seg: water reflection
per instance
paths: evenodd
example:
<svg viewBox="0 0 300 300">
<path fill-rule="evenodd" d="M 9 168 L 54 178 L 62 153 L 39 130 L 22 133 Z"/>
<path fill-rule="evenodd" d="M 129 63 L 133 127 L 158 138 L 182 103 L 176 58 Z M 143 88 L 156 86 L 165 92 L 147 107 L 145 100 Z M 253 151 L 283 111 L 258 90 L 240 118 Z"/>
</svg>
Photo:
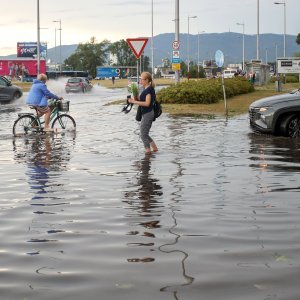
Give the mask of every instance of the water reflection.
<svg viewBox="0 0 300 300">
<path fill-rule="evenodd" d="M 145 228 L 141 230 L 136 230 L 128 232 L 128 235 L 135 236 L 142 235 L 143 241 L 131 242 L 127 244 L 130 247 L 153 247 L 155 244 L 153 240 L 155 237 L 155 230 L 161 227 L 160 223 L 161 211 L 163 204 L 161 204 L 160 199 L 163 194 L 161 185 L 160 185 L 158 180 L 151 175 L 151 161 L 154 157 L 147 155 L 140 161 L 135 161 L 133 166 L 138 172 L 136 179 L 132 186 L 129 186 L 128 191 L 125 192 L 126 203 L 130 205 L 131 213 L 127 216 L 139 227 Z M 155 259 L 149 256 L 143 257 L 135 257 L 126 259 L 129 262 L 153 262 Z M 146 237 L 147 242 L 143 242 Z"/>
<path fill-rule="evenodd" d="M 249 134 L 250 144 L 250 148 L 249 153 L 252 155 L 248 158 L 254 162 L 249 166 L 256 168 L 266 171 L 285 172 L 300 172 L 300 140 L 282 137 L 269 136 L 252 133 Z"/>
<path fill-rule="evenodd" d="M 49 220 L 46 221 L 46 216 L 56 215 L 59 212 L 54 208 L 69 205 L 65 200 L 62 192 L 66 183 L 64 180 L 60 180 L 63 171 L 67 171 L 67 166 L 71 156 L 71 150 L 75 143 L 75 135 L 70 141 L 62 137 L 58 137 L 50 135 L 35 135 L 23 139 L 17 138 L 13 139 L 13 148 L 15 161 L 27 165 L 26 175 L 28 176 L 28 183 L 32 192 L 30 204 L 32 207 L 37 208 L 33 213 L 40 216 L 38 220 L 32 220 L 32 224 L 29 225 L 29 230 L 33 236 L 27 241 L 31 243 L 57 242 L 57 239 L 52 239 L 42 236 L 47 226 L 46 235 L 50 234 L 64 232 L 64 230 L 56 229 L 57 225 L 49 223 Z M 32 255 L 39 254 L 39 251 L 31 251 L 26 254 Z M 47 222 L 47 225 L 42 223 Z"/>
</svg>

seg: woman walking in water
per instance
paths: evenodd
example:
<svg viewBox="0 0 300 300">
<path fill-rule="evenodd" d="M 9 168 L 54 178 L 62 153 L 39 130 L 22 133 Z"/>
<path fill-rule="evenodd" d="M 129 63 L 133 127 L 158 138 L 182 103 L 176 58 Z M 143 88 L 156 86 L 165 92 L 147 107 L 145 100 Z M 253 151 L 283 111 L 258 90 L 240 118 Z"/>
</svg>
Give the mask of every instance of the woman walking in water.
<svg viewBox="0 0 300 300">
<path fill-rule="evenodd" d="M 127 101 L 140 106 L 142 115 L 141 123 L 140 128 L 141 138 L 143 142 L 145 149 L 145 154 L 151 154 L 151 148 L 153 152 L 157 152 L 158 149 L 155 143 L 149 134 L 154 118 L 154 114 L 153 107 L 156 95 L 155 96 L 155 92 L 153 80 L 151 74 L 148 72 L 143 72 L 141 75 L 141 82 L 144 87 L 144 89 L 140 95 L 138 100 L 131 98 Z"/>
</svg>

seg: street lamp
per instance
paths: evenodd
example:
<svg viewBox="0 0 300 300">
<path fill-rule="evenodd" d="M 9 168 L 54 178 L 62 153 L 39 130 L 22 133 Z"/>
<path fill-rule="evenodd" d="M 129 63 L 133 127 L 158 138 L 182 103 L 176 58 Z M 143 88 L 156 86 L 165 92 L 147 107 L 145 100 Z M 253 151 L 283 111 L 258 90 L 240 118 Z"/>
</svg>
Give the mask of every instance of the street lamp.
<svg viewBox="0 0 300 300">
<path fill-rule="evenodd" d="M 244 28 L 244 23 L 235 23 L 238 25 L 243 27 L 243 31 L 242 44 L 242 58 L 243 56 L 242 61 L 242 69 L 244 72 L 245 60 L 245 44 L 244 35 L 245 37 Z"/>
<path fill-rule="evenodd" d="M 198 32 L 198 58 L 197 67 L 198 77 L 201 77 L 199 76 L 200 74 L 200 41 L 199 36 L 200 38 L 200 33 L 205 33 L 205 31 L 200 31 L 202 32 Z"/>
<path fill-rule="evenodd" d="M 279 5 L 283 5 L 284 7 L 284 57 L 286 57 L 286 1 L 284 0 L 284 2 L 274 2 L 274 4 Z"/>
<path fill-rule="evenodd" d="M 56 71 L 57 57 L 56 42 L 56 33 L 57 29 L 55 26 L 55 54 L 54 52 L 55 60 L 54 64 L 55 62 L 55 73 Z"/>
<path fill-rule="evenodd" d="M 187 60 L 188 67 L 187 65 L 188 69 L 188 80 L 189 78 L 189 70 L 190 60 L 189 45 L 189 20 L 192 18 L 197 18 L 197 16 L 188 16 L 188 33 L 187 48 L 188 62 Z"/>
<path fill-rule="evenodd" d="M 40 72 L 40 22 L 39 5 L 39 0 L 37 0 L 37 76 Z"/>
<path fill-rule="evenodd" d="M 152 76 L 154 79 L 154 45 L 153 28 L 153 0 L 152 0 L 151 7 L 151 26 L 152 30 L 151 28 L 152 33 L 151 40 L 151 64 L 152 72 Z"/>
<path fill-rule="evenodd" d="M 257 47 L 256 52 L 256 59 L 259 60 L 259 0 L 257 0 L 257 42 L 256 49 Z"/>
<path fill-rule="evenodd" d="M 179 44 L 179 15 L 180 17 L 179 10 L 179 0 L 175 0 L 175 42 L 176 40 Z M 177 69 L 175 71 L 175 79 L 176 83 L 179 83 L 180 81 L 180 71 L 181 70 Z"/>
<path fill-rule="evenodd" d="M 60 32 L 60 52 L 59 56 L 60 55 L 59 63 L 60 69 L 60 73 L 62 70 L 62 65 L 61 50 L 61 29 L 62 31 L 61 24 L 61 20 L 59 19 L 60 20 L 55 20 L 52 22 L 58 22 L 59 24 L 59 29 L 58 29 Z"/>
</svg>

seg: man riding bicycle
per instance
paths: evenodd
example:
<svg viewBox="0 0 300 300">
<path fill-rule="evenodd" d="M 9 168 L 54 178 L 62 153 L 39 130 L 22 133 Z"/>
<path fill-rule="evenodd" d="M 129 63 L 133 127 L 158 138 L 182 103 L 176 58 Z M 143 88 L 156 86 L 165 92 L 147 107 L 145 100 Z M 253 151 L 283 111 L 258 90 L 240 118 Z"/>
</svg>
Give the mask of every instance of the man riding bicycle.
<svg viewBox="0 0 300 300">
<path fill-rule="evenodd" d="M 34 80 L 32 86 L 30 90 L 27 98 L 26 103 L 27 104 L 34 107 L 37 111 L 39 117 L 43 116 L 44 115 L 45 124 L 44 131 L 51 131 L 53 130 L 49 127 L 51 111 L 51 108 L 49 107 L 47 99 L 52 98 L 52 99 L 61 100 L 63 99 L 63 97 L 59 97 L 48 90 L 46 85 L 47 77 L 45 74 L 39 74 L 36 80 Z"/>
</svg>

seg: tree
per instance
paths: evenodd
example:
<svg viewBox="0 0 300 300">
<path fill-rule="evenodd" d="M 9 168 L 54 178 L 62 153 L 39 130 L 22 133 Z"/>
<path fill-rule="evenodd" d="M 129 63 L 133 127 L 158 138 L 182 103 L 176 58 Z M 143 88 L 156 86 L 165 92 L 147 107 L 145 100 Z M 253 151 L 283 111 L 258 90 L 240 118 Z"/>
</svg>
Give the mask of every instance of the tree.
<svg viewBox="0 0 300 300">
<path fill-rule="evenodd" d="M 135 66 L 136 64 L 136 59 L 132 51 L 127 42 L 123 39 L 121 40 L 111 44 L 109 47 L 109 52 L 110 50 L 111 54 L 115 56 L 117 60 L 116 65 L 125 66 Z"/>
<path fill-rule="evenodd" d="M 108 40 L 104 40 L 98 44 L 95 37 L 91 37 L 90 42 L 84 44 L 80 43 L 77 48 L 74 54 L 73 54 L 67 59 L 66 59 L 64 63 L 69 66 L 74 70 L 79 70 L 88 71 L 91 76 L 96 77 L 96 67 L 105 64 L 107 60 L 108 48 L 109 42 Z"/>
<path fill-rule="evenodd" d="M 300 34 L 299 32 L 296 39 L 296 42 L 299 46 L 300 44 Z"/>
<path fill-rule="evenodd" d="M 182 60 L 180 64 L 181 75 L 184 77 L 188 76 L 187 75 L 187 64 Z"/>
<path fill-rule="evenodd" d="M 205 77 L 205 72 L 202 66 L 199 67 L 199 75 L 198 72 L 198 68 L 197 64 L 195 64 L 192 60 L 190 63 L 190 78 L 205 78 L 206 76 Z"/>
<path fill-rule="evenodd" d="M 116 63 L 112 65 L 123 66 L 134 66 L 134 68 L 137 64 L 137 60 L 133 53 L 132 49 L 129 46 L 127 42 L 123 39 L 121 40 L 111 44 L 109 48 L 110 53 L 116 57 Z M 143 71 L 147 71 L 149 70 L 150 60 L 148 56 L 141 55 L 140 60 L 140 61 L 142 65 L 142 69 Z"/>
</svg>

